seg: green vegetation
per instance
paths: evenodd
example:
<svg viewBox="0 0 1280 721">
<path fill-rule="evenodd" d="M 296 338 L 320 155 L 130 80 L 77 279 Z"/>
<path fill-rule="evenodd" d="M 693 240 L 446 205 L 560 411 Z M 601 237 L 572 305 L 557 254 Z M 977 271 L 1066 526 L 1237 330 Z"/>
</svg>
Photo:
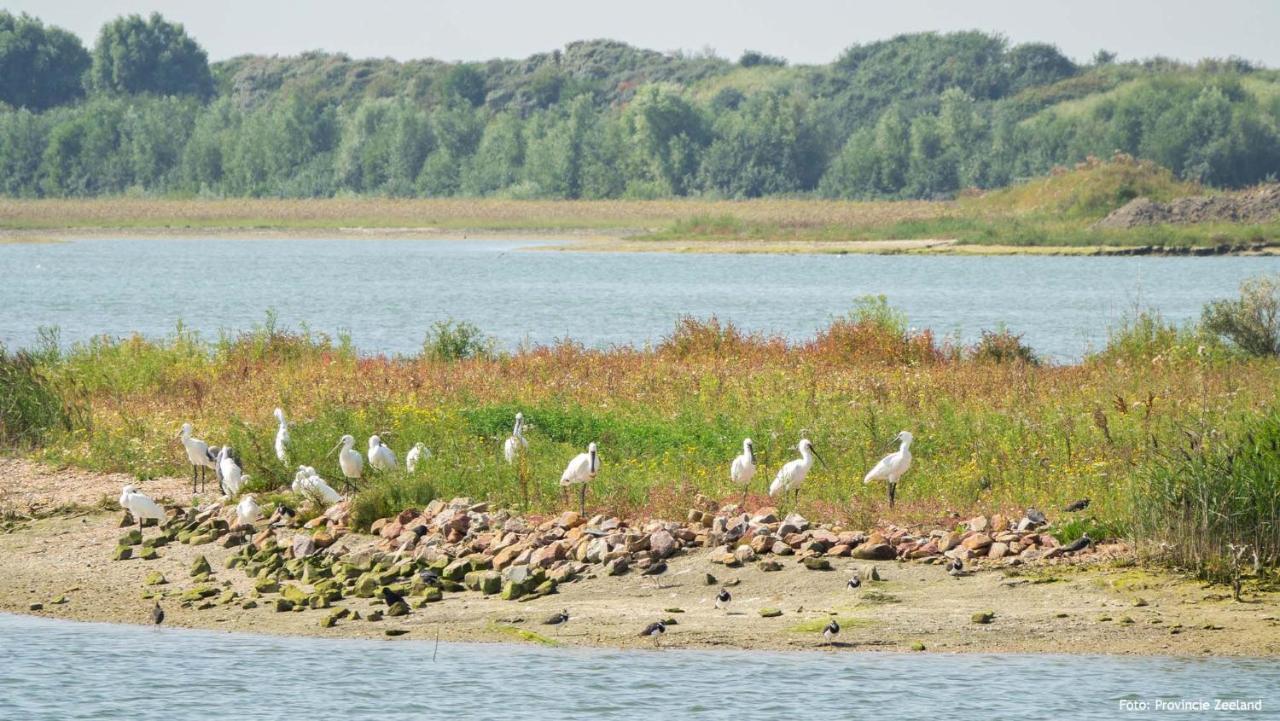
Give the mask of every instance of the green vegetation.
<svg viewBox="0 0 1280 721">
<path fill-rule="evenodd" d="M 243 56 L 212 64 L 184 28 L 157 15 L 120 17 L 104 25 L 90 54 L 74 36 L 28 17 L 0 14 L 0 193 L 16 197 L 81 197 L 124 194 L 190 197 L 332 197 L 353 194 L 401 197 L 617 198 L 812 196 L 865 199 L 950 198 L 966 190 L 1000 188 L 1094 157 L 1121 152 L 1168 167 L 1171 179 L 1221 188 L 1262 182 L 1280 167 L 1280 75 L 1236 60 L 1180 64 L 1161 59 L 1118 64 L 1104 54 L 1081 65 L 1048 44 L 1011 45 L 1001 37 L 977 32 L 911 34 L 849 48 L 828 65 L 796 66 L 754 51 L 734 62 L 711 55 L 664 54 L 609 41 L 578 42 L 524 59 L 455 64 L 434 61 L 358 60 L 317 51 L 293 57 Z M 1104 195 L 1061 210 L 1093 213 L 1126 198 Z"/>
</svg>

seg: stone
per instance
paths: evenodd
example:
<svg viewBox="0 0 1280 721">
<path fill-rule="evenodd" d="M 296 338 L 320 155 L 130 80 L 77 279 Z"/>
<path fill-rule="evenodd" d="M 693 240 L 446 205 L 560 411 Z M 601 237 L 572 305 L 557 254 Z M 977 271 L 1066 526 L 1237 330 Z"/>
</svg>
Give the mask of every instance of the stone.
<svg viewBox="0 0 1280 721">
<path fill-rule="evenodd" d="M 771 549 L 771 552 L 776 555 L 785 556 L 789 556 L 794 554 L 794 549 L 789 545 L 784 542 L 779 540 L 774 543 Z"/>
<path fill-rule="evenodd" d="M 969 520 L 966 524 L 966 528 L 970 531 L 982 533 L 988 530 L 990 526 L 988 518 L 984 516 L 980 515 Z"/>
<path fill-rule="evenodd" d="M 37 602 L 35 603 L 31 603 L 28 607 L 30 611 L 39 611 L 44 608 L 43 604 Z"/>
<path fill-rule="evenodd" d="M 920 641 L 915 641 L 911 646 L 911 650 L 914 651 L 921 652 L 926 650 L 926 646 Z"/>
<path fill-rule="evenodd" d="M 781 563 L 775 560 L 769 559 L 771 560 L 764 560 L 759 562 L 758 567 L 762 572 L 774 572 L 781 571 L 783 567 Z"/>
<path fill-rule="evenodd" d="M 142 533 L 140 529 L 134 528 L 122 535 L 118 540 L 118 544 L 130 546 L 142 543 Z"/>
<path fill-rule="evenodd" d="M 281 596 L 286 599 L 295 604 L 301 604 L 307 602 L 308 594 L 299 587 L 293 584 L 284 584 L 280 589 Z"/>
<path fill-rule="evenodd" d="M 314 554 L 317 550 L 316 545 L 312 537 L 306 534 L 299 533 L 294 536 L 291 543 L 291 550 L 294 558 L 306 558 Z"/>
<path fill-rule="evenodd" d="M 821 557 L 807 557 L 802 562 L 805 568 L 809 570 L 825 571 L 829 571 L 833 570 L 829 560 Z"/>
<path fill-rule="evenodd" d="M 564 559 L 567 552 L 565 545 L 560 542 L 554 542 L 534 551 L 529 560 L 529 565 L 547 568 L 556 562 Z"/>
<path fill-rule="evenodd" d="M 649 549 L 652 557 L 658 559 L 664 559 L 670 557 L 676 551 L 676 543 L 674 538 L 671 533 L 662 528 L 649 535 Z"/>
<path fill-rule="evenodd" d="M 766 618 L 782 617 L 782 612 L 779 608 L 767 607 L 765 608 L 761 608 L 758 612 L 761 617 Z"/>
<path fill-rule="evenodd" d="M 872 564 L 865 564 L 860 567 L 859 572 L 860 579 L 864 581 L 881 581 L 882 579 L 878 571 L 878 567 Z"/>
<path fill-rule="evenodd" d="M 112 557 L 115 561 L 127 560 L 132 557 L 132 547 L 125 545 L 121 545 L 116 547 Z"/>
<path fill-rule="evenodd" d="M 147 586 L 163 585 L 167 583 L 165 576 L 160 571 L 150 571 L 148 574 L 144 582 Z"/>
<path fill-rule="evenodd" d="M 833 546 L 826 551 L 827 555 L 838 557 L 845 557 L 850 555 L 852 549 L 849 545 L 843 544 L 838 544 Z"/>
<path fill-rule="evenodd" d="M 143 546 L 137 557 L 142 560 L 154 560 L 159 558 L 158 552 L 155 547 Z"/>
<path fill-rule="evenodd" d="M 447 564 L 439 573 L 442 578 L 453 581 L 461 581 L 470 569 L 470 564 L 465 558 L 455 560 Z"/>
<path fill-rule="evenodd" d="M 995 616 L 994 611 L 987 611 L 975 612 L 971 617 L 971 622 L 977 624 L 991 624 Z"/>
<path fill-rule="evenodd" d="M 1009 527 L 1009 522 L 1003 514 L 997 513 L 990 516 L 990 531 L 994 533 L 999 533 L 1007 531 Z"/>
<path fill-rule="evenodd" d="M 713 575 L 709 573 L 704 573 L 704 585 L 711 586 L 717 585 L 718 579 Z"/>
<path fill-rule="evenodd" d="M 241 608 L 247 610 L 255 609 L 259 606 L 256 601 L 252 599 L 248 599 L 241 604 Z"/>
<path fill-rule="evenodd" d="M 950 532 L 944 532 L 935 541 L 938 549 L 940 553 L 944 553 L 955 547 L 960 542 L 957 534 Z"/>
<path fill-rule="evenodd" d="M 809 529 L 809 523 L 804 517 L 797 513 L 790 513 L 782 521 L 777 531 L 778 535 L 785 537 L 792 533 L 801 533 Z"/>
<path fill-rule="evenodd" d="M 284 598 L 276 598 L 274 606 L 274 610 L 277 612 L 286 612 L 294 610 L 294 603 Z"/>
<path fill-rule="evenodd" d="M 276 579 L 269 577 L 264 577 L 256 580 L 254 584 L 254 589 L 260 593 L 274 593 L 279 591 L 280 586 Z"/>
<path fill-rule="evenodd" d="M 996 542 L 991 544 L 990 548 L 987 555 L 988 558 L 999 559 L 1009 555 L 1009 547 L 1006 543 Z"/>
<path fill-rule="evenodd" d="M 563 529 L 570 529 L 581 525 L 585 522 L 577 512 L 569 511 L 565 511 L 555 520 L 555 525 Z"/>
<path fill-rule="evenodd" d="M 405 629 L 395 628 L 388 628 L 384 630 L 384 635 L 390 637 L 396 637 L 404 635 L 409 633 L 409 630 Z"/>
<path fill-rule="evenodd" d="M 370 612 L 364 617 L 366 621 L 371 622 L 378 622 L 382 620 L 384 615 L 381 610 L 376 610 Z"/>
<path fill-rule="evenodd" d="M 628 569 L 628 560 L 624 555 L 613 559 L 606 564 L 604 569 L 607 576 L 616 576 L 623 575 Z"/>
<path fill-rule="evenodd" d="M 993 541 L 990 536 L 983 533 L 976 533 L 965 538 L 960 544 L 962 548 L 972 551 L 977 551 L 981 549 L 990 547 Z"/>
<path fill-rule="evenodd" d="M 210 574 L 212 571 L 209 563 L 207 559 L 204 555 L 198 555 L 194 561 L 190 570 L 190 576 L 194 577 L 203 574 Z"/>
<path fill-rule="evenodd" d="M 863 560 L 893 560 L 897 555 L 896 549 L 887 543 L 881 542 L 877 544 L 874 535 L 870 539 L 852 550 L 850 554 L 852 558 Z"/>
<path fill-rule="evenodd" d="M 755 524 L 769 524 L 777 522 L 777 509 L 773 507 L 762 507 L 756 511 L 755 515 L 751 518 L 751 522 Z"/>
<path fill-rule="evenodd" d="M 768 553 L 772 548 L 776 540 L 767 533 L 763 533 L 753 536 L 749 544 L 751 549 L 757 554 L 761 554 Z"/>
<path fill-rule="evenodd" d="M 733 554 L 739 563 L 742 564 L 753 562 L 756 558 L 756 554 L 749 545 L 741 545 L 734 549 Z"/>
<path fill-rule="evenodd" d="M 526 590 L 524 584 L 515 582 L 508 581 L 503 587 L 500 594 L 501 600 L 515 600 L 526 594 Z"/>
<path fill-rule="evenodd" d="M 397 602 L 389 606 L 385 614 L 388 617 L 397 617 L 404 616 L 410 613 L 409 606 L 403 601 L 397 601 Z"/>
</svg>

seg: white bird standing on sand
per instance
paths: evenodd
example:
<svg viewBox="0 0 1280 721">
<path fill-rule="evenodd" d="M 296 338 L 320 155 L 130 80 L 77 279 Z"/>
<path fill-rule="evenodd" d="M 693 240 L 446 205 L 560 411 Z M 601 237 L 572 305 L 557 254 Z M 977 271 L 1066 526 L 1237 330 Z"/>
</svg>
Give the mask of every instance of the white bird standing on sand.
<svg viewBox="0 0 1280 721">
<path fill-rule="evenodd" d="M 874 480 L 887 480 L 890 509 L 894 506 L 897 482 L 910 469 L 912 461 L 910 446 L 913 440 L 913 435 L 907 431 L 902 431 L 893 439 L 900 442 L 899 450 L 884 457 L 864 476 L 864 485 Z"/>
<path fill-rule="evenodd" d="M 353 436 L 349 434 L 342 436 L 338 445 L 331 450 L 330 454 L 341 449 L 338 455 L 339 465 L 344 477 L 344 483 L 349 488 L 353 487 L 352 481 L 361 479 L 363 468 L 363 458 L 354 448 L 355 441 Z"/>
<path fill-rule="evenodd" d="M 122 494 L 119 500 L 120 506 L 138 521 L 140 532 L 142 528 L 144 520 L 153 518 L 159 521 L 164 521 L 164 510 L 153 500 L 149 496 L 137 491 L 133 485 L 127 485 L 122 488 Z"/>
<path fill-rule="evenodd" d="M 249 479 L 249 475 L 243 473 L 241 468 L 231 455 L 231 450 L 230 446 L 223 446 L 217 454 L 219 479 L 222 492 L 227 496 L 232 497 L 239 493 L 242 486 Z"/>
<path fill-rule="evenodd" d="M 755 474 L 756 469 L 753 443 L 749 437 L 743 441 L 743 452 L 732 460 L 730 472 L 731 480 L 743 488 L 743 502 L 745 502 L 749 486 Z"/>
<path fill-rule="evenodd" d="M 193 493 L 196 493 L 197 475 L 197 469 L 199 473 L 199 480 L 202 491 L 205 482 L 206 468 L 212 469 L 217 473 L 217 466 L 216 457 L 210 451 L 208 444 L 201 440 L 192 437 L 192 427 L 190 423 L 184 423 L 179 435 L 193 469 Z"/>
<path fill-rule="evenodd" d="M 287 453 L 290 442 L 290 438 L 283 409 L 276 407 L 273 414 L 279 424 L 275 439 L 274 446 L 275 452 L 277 457 L 282 464 L 288 465 L 288 457 Z"/>
<path fill-rule="evenodd" d="M 585 516 L 585 496 L 586 484 L 595 478 L 599 470 L 600 466 L 596 442 L 590 442 L 587 452 L 579 454 L 568 463 L 560 481 L 562 492 L 567 492 L 568 487 L 575 484 L 579 486 L 580 504 L 580 514 Z"/>
<path fill-rule="evenodd" d="M 413 473 L 420 462 L 430 459 L 431 452 L 426 448 L 425 444 L 417 441 L 406 455 L 406 468 L 409 473 Z"/>
<path fill-rule="evenodd" d="M 815 460 L 821 462 L 823 466 L 827 467 L 826 463 L 817 454 L 810 439 L 801 439 L 797 447 L 801 458 L 790 461 L 781 467 L 769 488 L 769 495 L 774 496 L 792 491 L 798 496 L 800 487 L 804 482 Z"/>
<path fill-rule="evenodd" d="M 395 470 L 398 466 L 396 457 L 393 451 L 383 443 L 378 435 L 373 435 L 369 437 L 368 446 L 368 454 L 370 466 L 375 470 L 384 471 L 388 471 Z"/>
<path fill-rule="evenodd" d="M 514 465 L 519 457 L 527 448 L 528 444 L 523 434 L 524 424 L 523 413 L 517 412 L 513 429 L 511 436 L 505 440 L 503 447 L 503 454 L 507 463 Z"/>
<path fill-rule="evenodd" d="M 300 466 L 292 486 L 294 492 L 311 498 L 322 505 L 331 505 L 340 501 L 342 497 L 316 473 L 315 469 L 309 466 Z"/>
<path fill-rule="evenodd" d="M 261 515 L 261 510 L 255 499 L 254 494 L 250 493 L 245 495 L 236 507 L 237 521 L 237 526 L 252 525 Z"/>
</svg>

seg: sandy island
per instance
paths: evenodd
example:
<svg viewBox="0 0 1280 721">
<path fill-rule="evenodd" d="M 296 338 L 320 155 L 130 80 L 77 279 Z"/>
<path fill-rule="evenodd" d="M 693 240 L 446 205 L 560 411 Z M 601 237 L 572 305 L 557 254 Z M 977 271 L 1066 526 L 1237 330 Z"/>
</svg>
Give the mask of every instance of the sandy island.
<svg viewBox="0 0 1280 721">
<path fill-rule="evenodd" d="M 790 557 L 775 557 L 783 569 L 767 573 L 752 563 L 736 569 L 712 563 L 706 549 L 690 549 L 671 558 L 661 588 L 635 572 L 609 578 L 598 568 L 534 601 L 506 601 L 471 591 L 444 594 L 444 600 L 414 608 L 407 616 L 379 620 L 344 620 L 329 628 L 320 623 L 333 609 L 278 612 L 267 596 L 253 609 L 239 605 L 253 594 L 253 581 L 238 569 L 224 569 L 225 560 L 240 549 L 174 543 L 159 549 L 159 559 L 112 561 L 122 514 L 107 507 L 129 477 L 54 469 L 19 459 L 0 459 L 0 570 L 0 611 L 84 621 L 148 623 L 152 603 L 143 593 L 159 592 L 169 626 L 323 637 L 386 637 L 388 628 L 408 638 L 460 641 L 521 641 L 571 646 L 646 647 L 652 643 L 637 634 L 651 620 L 676 619 L 661 644 L 679 648 L 822 649 L 819 629 L 834 616 L 843 626 L 836 649 L 947 652 L 1012 652 L 1262 656 L 1280 656 L 1280 594 L 1249 593 L 1244 603 L 1232 601 L 1229 591 L 1133 564 L 1132 559 L 1108 553 L 1015 566 L 988 566 L 962 578 L 951 578 L 941 565 L 893 561 L 873 562 L 883 580 L 852 591 L 844 586 L 853 571 L 870 563 L 848 558 L 830 558 L 835 571 L 810 571 Z M 201 610 L 181 606 L 178 597 L 198 584 L 189 577 L 192 564 L 199 555 L 207 556 L 218 591 L 236 590 L 240 601 Z M 182 479 L 154 479 L 139 485 L 155 497 L 186 498 L 189 490 Z M 377 599 L 350 597 L 334 603 L 365 615 L 387 608 Z M 573 620 L 559 632 L 541 622 L 564 608 Z M 714 595 L 725 584 L 734 597 L 727 611 L 714 608 Z M 378 539 L 354 534 L 341 539 L 350 548 L 371 547 Z M 157 571 L 169 581 L 164 585 L 146 586 L 147 577 Z M 975 612 L 994 611 L 990 624 L 974 623 Z M 758 611 L 770 606 L 782 615 L 764 619 Z"/>
</svg>

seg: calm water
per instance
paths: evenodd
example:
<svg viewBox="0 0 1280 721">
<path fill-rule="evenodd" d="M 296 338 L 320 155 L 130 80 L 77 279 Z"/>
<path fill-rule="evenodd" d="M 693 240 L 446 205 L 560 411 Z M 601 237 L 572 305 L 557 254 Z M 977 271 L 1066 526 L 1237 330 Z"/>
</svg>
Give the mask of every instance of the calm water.
<svg viewBox="0 0 1280 721">
<path fill-rule="evenodd" d="M 1247 718 L 1275 718 L 1280 704 L 1280 667 L 1273 660 L 859 653 L 780 653 L 708 651 L 621 651 L 549 649 L 507 645 L 441 644 L 436 662 L 431 641 L 315 640 L 61 621 L 0 614 L 0 718 L 32 721 L 74 719 L 158 719 L 323 718 L 372 719 L 420 718 L 709 719 L 839 719 L 876 717 L 898 719 L 975 718 L 1062 719 L 1162 718 L 1166 712 L 1121 710 L 1121 703 L 1165 700 L 1262 699 L 1263 713 L 1233 713 Z"/>
<path fill-rule="evenodd" d="M 568 337 L 591 346 L 646 343 L 667 335 L 679 315 L 718 316 L 750 329 L 803 338 L 849 308 L 854 297 L 880 293 L 908 314 L 911 325 L 967 340 L 1003 323 L 1044 354 L 1069 360 L 1106 341 L 1106 327 L 1140 304 L 1176 321 L 1197 317 L 1204 301 L 1235 294 L 1239 282 L 1250 275 L 1280 271 L 1280 258 L 1109 258 L 712 255 L 525 252 L 526 243 L 480 241 L 148 239 L 0 245 L 0 324 L 0 341 L 12 347 L 31 344 L 39 326 L 58 326 L 66 343 L 99 334 L 170 334 L 179 320 L 209 336 L 253 327 L 273 308 L 284 326 L 328 332 L 348 331 L 363 352 L 414 353 L 432 321 L 448 318 L 472 321 L 507 347 Z"/>
</svg>

